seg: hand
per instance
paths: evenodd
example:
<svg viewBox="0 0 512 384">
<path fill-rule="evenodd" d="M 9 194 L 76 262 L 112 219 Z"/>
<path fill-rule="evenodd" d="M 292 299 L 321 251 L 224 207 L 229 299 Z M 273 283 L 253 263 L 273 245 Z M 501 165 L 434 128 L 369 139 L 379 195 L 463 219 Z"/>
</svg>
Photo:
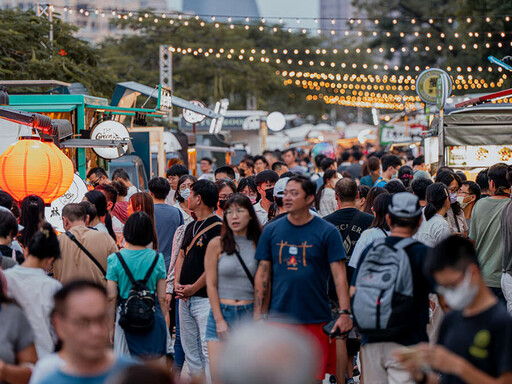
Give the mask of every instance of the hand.
<svg viewBox="0 0 512 384">
<path fill-rule="evenodd" d="M 349 332 L 353 327 L 353 323 L 351 317 L 347 314 L 344 314 L 340 315 L 333 328 L 330 333 L 334 333 L 338 328 L 341 334 L 343 334 Z"/>
<path fill-rule="evenodd" d="M 216 329 L 218 336 L 219 337 L 221 341 L 226 339 L 226 336 L 227 338 L 229 328 L 227 322 L 223 319 L 220 321 L 216 321 Z"/>
<path fill-rule="evenodd" d="M 452 374 L 450 375 L 460 376 L 460 372 L 462 371 L 464 363 L 464 359 L 457 355 L 451 352 L 444 347 L 439 345 L 429 345 L 428 352 L 425 357 L 426 361 L 430 367 L 435 370 L 447 374 Z"/>
<path fill-rule="evenodd" d="M 392 353 L 394 357 L 400 364 L 404 368 L 411 373 L 415 381 L 422 381 L 423 373 L 421 368 L 425 366 L 424 356 L 428 351 L 428 344 L 418 344 L 420 345 L 409 347 L 404 347 L 398 348 L 393 350 Z"/>
<path fill-rule="evenodd" d="M 178 298 L 183 299 L 181 298 L 185 299 L 190 297 L 194 294 L 195 294 L 197 290 L 194 286 L 195 285 L 178 285 L 176 293 Z"/>
<path fill-rule="evenodd" d="M 172 297 L 173 297 L 172 294 L 168 293 L 166 295 L 166 306 L 168 311 L 172 310 L 171 309 L 171 307 Z"/>
</svg>

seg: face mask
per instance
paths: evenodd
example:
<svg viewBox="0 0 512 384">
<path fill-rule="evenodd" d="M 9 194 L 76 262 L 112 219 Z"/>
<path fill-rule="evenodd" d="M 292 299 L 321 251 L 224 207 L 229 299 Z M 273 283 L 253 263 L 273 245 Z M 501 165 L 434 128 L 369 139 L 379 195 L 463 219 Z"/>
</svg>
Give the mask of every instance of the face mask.
<svg viewBox="0 0 512 384">
<path fill-rule="evenodd" d="M 463 282 L 456 287 L 452 288 L 448 288 L 440 287 L 438 289 L 439 293 L 443 296 L 448 306 L 454 310 L 460 311 L 464 309 L 473 302 L 478 292 L 478 285 L 471 285 L 471 272 L 467 269 L 465 275 Z"/>
<path fill-rule="evenodd" d="M 219 201 L 218 205 L 221 210 L 224 210 L 225 208 L 225 204 L 226 206 L 227 199 L 223 200 L 219 200 Z"/>
<path fill-rule="evenodd" d="M 449 194 L 450 196 L 450 203 L 453 204 L 457 202 L 457 194 L 455 193 L 451 193 Z"/>
<path fill-rule="evenodd" d="M 463 210 L 469 203 L 470 205 L 470 201 L 468 202 L 464 202 L 465 198 L 464 196 L 457 196 L 457 201 L 460 205 Z"/>
<path fill-rule="evenodd" d="M 265 190 L 265 198 L 271 202 L 275 201 L 274 200 L 274 198 L 273 194 L 274 188 L 269 188 Z"/>
<path fill-rule="evenodd" d="M 190 196 L 191 192 L 190 188 L 187 188 L 183 190 L 180 190 L 179 194 L 184 200 L 188 200 Z"/>
</svg>

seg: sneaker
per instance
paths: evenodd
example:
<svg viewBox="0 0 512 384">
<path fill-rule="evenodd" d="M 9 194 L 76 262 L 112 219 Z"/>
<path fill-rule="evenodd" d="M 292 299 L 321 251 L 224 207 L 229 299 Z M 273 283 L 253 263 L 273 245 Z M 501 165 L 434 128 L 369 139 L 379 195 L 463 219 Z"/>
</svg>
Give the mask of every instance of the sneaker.
<svg viewBox="0 0 512 384">
<path fill-rule="evenodd" d="M 355 384 L 355 382 L 353 378 L 348 378 L 350 379 L 346 379 L 346 384 Z"/>
<path fill-rule="evenodd" d="M 329 383 L 331 384 L 335 384 L 337 383 L 335 375 L 330 375 L 329 379 Z"/>
</svg>

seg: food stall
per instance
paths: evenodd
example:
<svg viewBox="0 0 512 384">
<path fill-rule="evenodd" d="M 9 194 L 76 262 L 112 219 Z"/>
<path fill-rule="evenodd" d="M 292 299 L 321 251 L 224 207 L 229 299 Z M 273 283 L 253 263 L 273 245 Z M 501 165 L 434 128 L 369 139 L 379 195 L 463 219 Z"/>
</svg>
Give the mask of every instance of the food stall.
<svg viewBox="0 0 512 384">
<path fill-rule="evenodd" d="M 438 158 L 444 160 L 444 164 L 451 167 L 468 173 L 472 179 L 480 170 L 500 162 L 512 165 L 512 104 L 486 104 L 476 106 L 457 109 L 446 115 L 442 119 L 433 119 L 430 132 L 435 136 L 426 138 L 424 143 L 425 147 L 426 163 L 438 162 Z M 440 144 L 439 133 L 442 129 L 444 136 L 444 141 Z M 441 154 L 436 158 L 441 148 Z"/>
</svg>

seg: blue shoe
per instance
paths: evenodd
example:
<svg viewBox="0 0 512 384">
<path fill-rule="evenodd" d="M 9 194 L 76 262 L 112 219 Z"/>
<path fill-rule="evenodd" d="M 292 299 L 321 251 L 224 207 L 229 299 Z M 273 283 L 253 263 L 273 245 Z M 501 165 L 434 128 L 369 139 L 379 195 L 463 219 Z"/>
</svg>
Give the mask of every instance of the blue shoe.
<svg viewBox="0 0 512 384">
<path fill-rule="evenodd" d="M 346 384 L 355 384 L 355 382 L 353 378 L 350 378 L 346 380 Z"/>
</svg>

